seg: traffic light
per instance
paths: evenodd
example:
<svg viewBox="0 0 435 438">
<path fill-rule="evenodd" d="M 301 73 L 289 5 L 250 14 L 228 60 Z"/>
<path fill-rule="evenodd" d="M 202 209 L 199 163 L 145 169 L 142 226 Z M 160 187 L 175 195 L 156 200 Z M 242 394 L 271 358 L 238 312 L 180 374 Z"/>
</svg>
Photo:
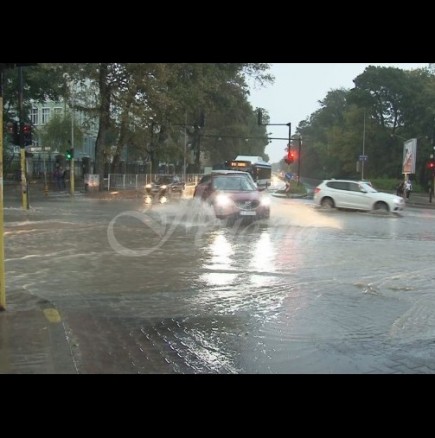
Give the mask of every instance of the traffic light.
<svg viewBox="0 0 435 438">
<path fill-rule="evenodd" d="M 427 168 L 430 170 L 435 170 L 435 160 L 431 160 L 427 162 Z"/>
<path fill-rule="evenodd" d="M 260 127 L 262 124 L 262 110 L 259 109 L 257 113 L 257 123 Z"/>
<path fill-rule="evenodd" d="M 294 162 L 294 152 L 289 148 L 287 156 L 285 159 L 286 164 L 290 165 L 290 164 Z"/>
<path fill-rule="evenodd" d="M 71 160 L 74 156 L 74 148 L 70 148 L 72 149 L 67 149 L 66 152 L 65 156 L 66 160 Z"/>
<path fill-rule="evenodd" d="M 20 141 L 19 142 L 19 137 L 18 122 L 14 121 L 8 121 L 6 125 L 8 135 L 9 133 L 11 143 L 15 145 L 19 145 Z"/>
<path fill-rule="evenodd" d="M 24 146 L 31 146 L 32 144 L 32 128 L 30 124 L 28 123 L 24 123 L 23 128 L 23 134 L 24 142 Z"/>
</svg>

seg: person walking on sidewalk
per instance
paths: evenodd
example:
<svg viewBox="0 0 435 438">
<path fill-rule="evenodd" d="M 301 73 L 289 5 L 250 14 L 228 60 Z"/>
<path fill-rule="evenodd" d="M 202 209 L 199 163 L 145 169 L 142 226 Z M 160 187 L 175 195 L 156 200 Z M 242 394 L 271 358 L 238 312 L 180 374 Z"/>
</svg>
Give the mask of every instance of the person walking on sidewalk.
<svg viewBox="0 0 435 438">
<path fill-rule="evenodd" d="M 405 184 L 404 189 L 406 198 L 409 199 L 411 191 L 412 191 L 412 184 L 409 178 L 405 182 Z"/>
</svg>

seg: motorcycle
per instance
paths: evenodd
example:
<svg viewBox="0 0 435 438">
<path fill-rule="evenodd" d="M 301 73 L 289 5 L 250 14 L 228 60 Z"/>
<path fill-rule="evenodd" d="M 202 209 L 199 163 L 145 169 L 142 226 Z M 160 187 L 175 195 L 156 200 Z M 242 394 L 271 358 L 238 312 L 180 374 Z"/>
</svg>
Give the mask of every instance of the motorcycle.
<svg viewBox="0 0 435 438">
<path fill-rule="evenodd" d="M 158 202 L 162 204 L 167 202 L 168 198 L 167 197 L 167 192 L 168 188 L 167 185 L 162 185 L 161 187 L 160 185 L 157 195 Z"/>
<path fill-rule="evenodd" d="M 152 204 L 153 200 L 152 185 L 153 184 L 146 184 L 145 189 L 145 197 L 144 201 L 146 205 Z"/>
<path fill-rule="evenodd" d="M 167 202 L 168 198 L 167 196 L 167 192 L 168 188 L 167 185 L 155 186 L 151 184 L 146 184 L 145 189 L 145 196 L 144 203 L 150 205 L 148 204 L 158 203 L 162 204 Z"/>
</svg>

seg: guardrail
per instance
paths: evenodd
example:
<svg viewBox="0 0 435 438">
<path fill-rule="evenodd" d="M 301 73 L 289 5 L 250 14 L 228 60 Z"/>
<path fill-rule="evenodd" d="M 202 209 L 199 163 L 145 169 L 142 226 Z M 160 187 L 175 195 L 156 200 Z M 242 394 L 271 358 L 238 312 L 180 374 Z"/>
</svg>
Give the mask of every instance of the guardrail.
<svg viewBox="0 0 435 438">
<path fill-rule="evenodd" d="M 147 184 L 155 180 L 157 176 L 162 174 L 109 174 L 107 178 L 104 182 L 104 188 L 109 191 L 112 190 L 143 190 Z M 185 187 L 186 185 L 185 191 L 187 192 L 191 190 L 193 191 L 192 187 L 194 188 L 203 174 L 188 174 L 186 176 Z M 181 176 L 174 174 L 177 176 L 182 180 Z"/>
</svg>

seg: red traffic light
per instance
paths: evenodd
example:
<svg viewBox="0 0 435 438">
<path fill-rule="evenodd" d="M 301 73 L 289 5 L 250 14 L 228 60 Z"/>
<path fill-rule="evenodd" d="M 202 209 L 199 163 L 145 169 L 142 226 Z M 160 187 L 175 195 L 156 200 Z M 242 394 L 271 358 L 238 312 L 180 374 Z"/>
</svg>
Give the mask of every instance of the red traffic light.
<svg viewBox="0 0 435 438">
<path fill-rule="evenodd" d="M 284 160 L 288 165 L 294 162 L 295 158 L 294 153 L 293 151 L 289 149 L 288 152 L 287 156 Z"/>
<path fill-rule="evenodd" d="M 433 169 L 431 170 L 435 169 L 435 162 L 434 160 L 430 160 L 429 162 L 428 160 L 427 167 L 429 169 Z"/>
</svg>

